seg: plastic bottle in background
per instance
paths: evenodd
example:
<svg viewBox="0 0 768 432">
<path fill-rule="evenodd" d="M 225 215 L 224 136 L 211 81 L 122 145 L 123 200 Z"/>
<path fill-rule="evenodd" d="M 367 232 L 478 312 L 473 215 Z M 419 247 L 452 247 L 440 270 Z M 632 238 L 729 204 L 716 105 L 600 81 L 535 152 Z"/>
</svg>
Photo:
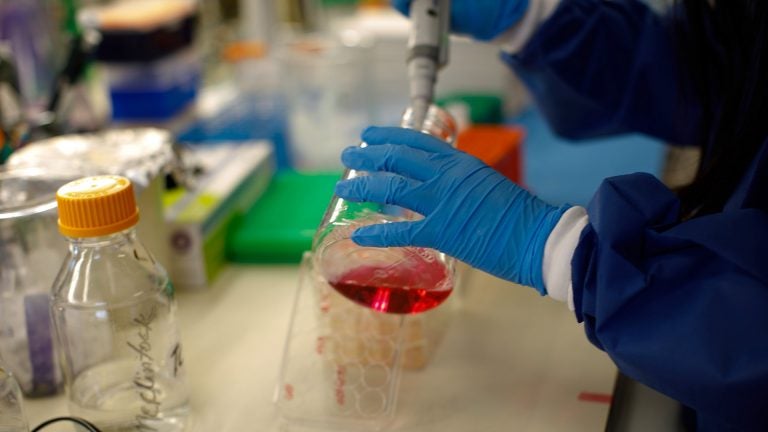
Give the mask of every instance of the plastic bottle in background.
<svg viewBox="0 0 768 432">
<path fill-rule="evenodd" d="M 360 131 L 371 124 L 378 107 L 370 80 L 370 47 L 365 39 L 352 35 L 343 35 L 339 38 L 322 35 L 297 35 L 280 44 L 276 53 L 281 81 L 281 90 L 285 96 L 287 112 L 286 117 L 291 163 L 296 170 L 310 172 L 341 171 L 343 167 L 339 158 L 340 152 L 359 138 Z"/>
<path fill-rule="evenodd" d="M 57 337 L 62 354 L 62 364 L 71 414 L 87 419 L 104 431 L 182 431 L 186 427 L 189 411 L 181 344 L 176 324 L 174 291 L 165 271 L 137 239 L 135 226 L 139 218 L 132 185 L 128 179 L 118 176 L 97 176 L 76 180 L 61 187 L 57 194 L 59 213 L 59 230 L 69 241 L 69 254 L 54 284 L 52 310 Z"/>
<path fill-rule="evenodd" d="M 23 412 L 21 390 L 13 375 L 5 368 L 2 358 L 0 358 L 0 432 L 28 432 L 28 427 L 27 422 Z"/>
</svg>

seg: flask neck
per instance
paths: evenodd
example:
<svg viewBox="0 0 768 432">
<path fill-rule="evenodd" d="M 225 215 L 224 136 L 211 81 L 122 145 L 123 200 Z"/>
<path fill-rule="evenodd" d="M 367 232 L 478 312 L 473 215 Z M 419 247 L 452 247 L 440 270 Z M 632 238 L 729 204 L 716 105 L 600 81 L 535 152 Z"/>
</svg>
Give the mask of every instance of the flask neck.
<svg viewBox="0 0 768 432">
<path fill-rule="evenodd" d="M 430 105 L 425 118 L 421 120 L 417 119 L 412 107 L 407 108 L 403 114 L 400 123 L 401 128 L 415 129 L 440 139 L 454 147 L 458 128 L 456 123 L 452 116 L 446 111 L 435 105 Z M 342 174 L 342 180 L 349 180 L 362 174 L 348 168 Z M 365 147 L 368 145 L 364 142 L 360 142 L 360 147 Z"/>
<path fill-rule="evenodd" d="M 449 113 L 435 105 L 431 105 L 428 110 L 424 119 L 419 119 L 412 107 L 407 108 L 401 119 L 400 126 L 404 128 L 413 129 L 426 133 L 442 140 L 451 145 L 455 145 L 455 141 L 458 129 L 455 121 Z"/>
<path fill-rule="evenodd" d="M 425 118 L 420 121 L 416 118 L 413 107 L 407 108 L 401 118 L 400 126 L 404 128 L 415 129 L 444 141 L 449 145 L 454 146 L 457 133 L 457 125 L 452 116 L 446 111 L 435 105 L 430 105 Z M 332 221 L 339 219 L 340 217 L 353 218 L 355 214 L 365 210 L 378 211 L 380 206 L 373 203 L 350 203 L 334 195 L 324 215 L 321 227 Z M 348 168 L 343 172 L 342 180 L 347 180 L 365 174 Z M 364 142 L 360 142 L 361 148 L 368 145 Z"/>
</svg>

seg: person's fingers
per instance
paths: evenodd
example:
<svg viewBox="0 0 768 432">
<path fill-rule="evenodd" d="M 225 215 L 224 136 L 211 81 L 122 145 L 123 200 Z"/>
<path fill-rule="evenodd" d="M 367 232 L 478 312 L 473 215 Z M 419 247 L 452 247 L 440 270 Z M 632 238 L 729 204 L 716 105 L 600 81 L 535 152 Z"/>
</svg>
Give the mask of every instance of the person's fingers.
<svg viewBox="0 0 768 432">
<path fill-rule="evenodd" d="M 436 206 L 438 198 L 433 194 L 429 193 L 421 187 L 423 183 L 393 174 L 376 174 L 372 175 L 359 177 L 339 182 L 336 187 L 336 194 L 346 200 L 358 202 L 372 202 L 397 205 L 427 216 Z"/>
<path fill-rule="evenodd" d="M 383 171 L 394 173 L 410 178 L 423 181 L 431 179 L 438 175 L 441 169 L 441 162 L 433 158 L 433 154 L 420 150 L 399 145 L 386 144 L 366 147 L 349 147 L 342 152 L 341 159 L 345 166 L 354 170 L 374 172 Z"/>
<path fill-rule="evenodd" d="M 375 247 L 392 247 L 415 246 L 425 246 L 413 244 L 415 234 L 422 221 L 415 222 L 400 222 L 371 225 L 359 228 L 353 232 L 351 239 L 360 246 Z"/>
<path fill-rule="evenodd" d="M 432 153 L 447 153 L 455 151 L 449 144 L 433 136 L 415 130 L 398 127 L 377 127 L 374 126 L 366 128 L 361 135 L 361 140 L 371 146 L 394 144 L 402 145 Z"/>
</svg>

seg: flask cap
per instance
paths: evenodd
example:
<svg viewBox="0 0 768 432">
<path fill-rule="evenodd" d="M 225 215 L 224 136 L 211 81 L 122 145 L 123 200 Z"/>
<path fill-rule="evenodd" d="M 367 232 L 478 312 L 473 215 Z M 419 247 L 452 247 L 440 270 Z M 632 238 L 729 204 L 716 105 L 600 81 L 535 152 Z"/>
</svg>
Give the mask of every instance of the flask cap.
<svg viewBox="0 0 768 432">
<path fill-rule="evenodd" d="M 56 196 L 58 207 L 59 217 L 58 221 L 59 231 L 65 236 L 74 238 L 103 236 L 113 234 L 129 228 L 137 224 L 139 216 L 134 195 L 132 183 L 125 177 L 109 175 L 82 178 L 68 183 L 59 188 Z"/>
</svg>

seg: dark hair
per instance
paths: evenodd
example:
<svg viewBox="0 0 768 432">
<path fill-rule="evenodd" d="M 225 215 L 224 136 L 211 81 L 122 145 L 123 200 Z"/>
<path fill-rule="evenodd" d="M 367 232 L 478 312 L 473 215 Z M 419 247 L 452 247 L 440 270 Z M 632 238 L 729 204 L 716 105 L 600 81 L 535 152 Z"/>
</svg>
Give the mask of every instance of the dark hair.
<svg viewBox="0 0 768 432">
<path fill-rule="evenodd" d="M 682 216 L 686 218 L 720 212 L 764 142 L 768 139 L 768 0 L 679 0 L 673 13 L 685 79 L 690 80 L 694 97 L 702 105 L 706 130 L 702 131 L 704 138 L 701 161 L 695 178 L 692 183 L 678 191 L 682 204 Z"/>
</svg>

